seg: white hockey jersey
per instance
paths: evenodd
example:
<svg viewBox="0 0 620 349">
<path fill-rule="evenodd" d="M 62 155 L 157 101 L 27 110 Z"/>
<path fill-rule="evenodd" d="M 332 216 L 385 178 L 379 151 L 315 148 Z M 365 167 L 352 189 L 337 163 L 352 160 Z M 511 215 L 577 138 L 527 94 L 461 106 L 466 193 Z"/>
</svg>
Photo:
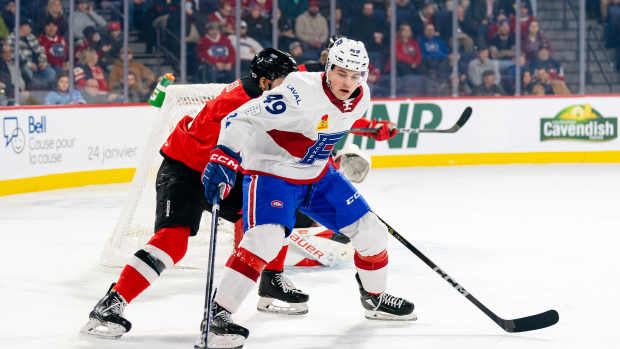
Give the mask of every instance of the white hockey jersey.
<svg viewBox="0 0 620 349">
<path fill-rule="evenodd" d="M 325 73 L 315 72 L 295 72 L 288 75 L 281 85 L 257 98 L 249 101 L 222 120 L 222 126 L 218 143 L 240 153 L 242 158 L 241 166 L 246 174 L 264 174 L 282 178 L 294 183 L 312 183 L 320 179 L 328 167 L 329 156 L 336 143 L 348 133 L 353 123 L 364 115 L 370 104 L 369 88 L 364 82 L 360 88 L 350 99 L 342 101 L 335 97 L 325 82 Z"/>
</svg>

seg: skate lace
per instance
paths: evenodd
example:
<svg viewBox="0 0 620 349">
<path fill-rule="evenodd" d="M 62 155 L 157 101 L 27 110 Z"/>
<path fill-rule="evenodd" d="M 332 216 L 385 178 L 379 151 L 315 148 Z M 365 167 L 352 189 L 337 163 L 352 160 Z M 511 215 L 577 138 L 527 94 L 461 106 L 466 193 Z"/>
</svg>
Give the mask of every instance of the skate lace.
<svg viewBox="0 0 620 349">
<path fill-rule="evenodd" d="M 275 274 L 275 279 L 277 283 L 282 289 L 284 293 L 298 293 L 300 292 L 288 278 L 282 273 L 277 273 L 279 274 Z"/>
<path fill-rule="evenodd" d="M 119 298 L 114 295 L 110 295 L 110 303 L 108 303 L 106 307 L 101 311 L 103 313 L 110 312 L 110 313 L 122 316 L 123 313 L 126 305 L 123 301 L 123 300 Z"/>
<path fill-rule="evenodd" d="M 392 307 L 395 308 L 400 308 L 402 305 L 405 299 L 394 296 L 388 294 L 384 292 L 379 297 L 379 304 L 377 307 L 382 303 Z"/>
</svg>

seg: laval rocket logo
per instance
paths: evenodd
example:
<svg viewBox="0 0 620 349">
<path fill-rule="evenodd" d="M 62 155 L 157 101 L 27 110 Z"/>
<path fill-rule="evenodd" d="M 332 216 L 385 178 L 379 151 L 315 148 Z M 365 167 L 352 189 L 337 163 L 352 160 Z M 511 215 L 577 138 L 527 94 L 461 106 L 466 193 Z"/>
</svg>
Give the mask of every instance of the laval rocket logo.
<svg viewBox="0 0 620 349">
<path fill-rule="evenodd" d="M 5 139 L 5 148 L 10 147 L 17 154 L 21 153 L 25 148 L 26 143 L 26 139 L 24 131 L 20 128 L 19 124 L 19 120 L 17 116 L 7 116 L 3 118 L 3 135 Z"/>
<path fill-rule="evenodd" d="M 542 118 L 540 124 L 540 137 L 541 141 L 554 140 L 570 140 L 593 141 L 607 141 L 617 138 L 617 117 L 605 117 L 587 103 L 583 105 L 575 105 L 567 107 L 562 110 L 553 118 Z"/>
</svg>

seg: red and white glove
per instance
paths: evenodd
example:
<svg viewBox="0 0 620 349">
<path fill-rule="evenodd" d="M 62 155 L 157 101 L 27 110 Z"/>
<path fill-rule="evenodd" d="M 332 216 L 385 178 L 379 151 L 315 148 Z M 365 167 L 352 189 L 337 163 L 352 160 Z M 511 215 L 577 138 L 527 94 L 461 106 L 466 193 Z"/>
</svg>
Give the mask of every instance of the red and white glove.
<svg viewBox="0 0 620 349">
<path fill-rule="evenodd" d="M 352 128 L 372 128 L 378 130 L 375 132 L 352 132 L 352 133 L 365 136 L 370 137 L 376 140 L 381 141 L 389 139 L 395 136 L 398 132 L 398 130 L 395 123 L 387 120 L 376 120 L 378 119 L 368 120 L 363 118 L 358 120 L 353 124 Z"/>
</svg>

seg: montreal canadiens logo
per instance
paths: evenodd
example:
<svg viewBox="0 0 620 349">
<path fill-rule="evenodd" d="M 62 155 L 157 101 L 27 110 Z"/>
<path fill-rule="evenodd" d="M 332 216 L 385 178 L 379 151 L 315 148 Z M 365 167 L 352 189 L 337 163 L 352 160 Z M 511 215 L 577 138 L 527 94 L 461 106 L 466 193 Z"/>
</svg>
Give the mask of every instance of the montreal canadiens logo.
<svg viewBox="0 0 620 349">
<path fill-rule="evenodd" d="M 283 203 L 281 201 L 277 200 L 274 200 L 271 202 L 271 206 L 274 207 L 279 208 L 283 207 Z"/>
</svg>

